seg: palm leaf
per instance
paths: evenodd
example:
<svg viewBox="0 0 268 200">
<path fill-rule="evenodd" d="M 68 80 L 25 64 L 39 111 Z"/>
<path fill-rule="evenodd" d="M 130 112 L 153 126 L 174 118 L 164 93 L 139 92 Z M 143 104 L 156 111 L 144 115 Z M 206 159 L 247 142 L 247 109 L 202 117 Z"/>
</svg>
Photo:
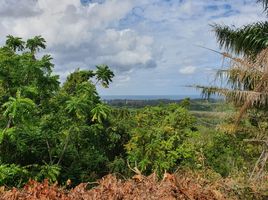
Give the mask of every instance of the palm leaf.
<svg viewBox="0 0 268 200">
<path fill-rule="evenodd" d="M 201 90 L 203 97 L 208 98 L 213 94 L 217 94 L 225 97 L 227 101 L 231 101 L 236 105 L 241 107 L 239 112 L 237 116 L 237 122 L 239 122 L 242 117 L 246 112 L 249 109 L 253 107 L 257 108 L 264 107 L 268 107 L 268 49 L 265 49 L 258 54 L 254 60 L 246 58 L 242 59 L 232 59 L 231 66 L 227 69 L 218 70 L 217 76 L 226 81 L 226 87 L 219 87 L 215 86 L 211 87 L 201 86 L 193 86 Z"/>
<path fill-rule="evenodd" d="M 257 3 L 262 3 L 262 5 L 264 9 L 265 13 L 266 12 L 268 11 L 268 0 L 257 0 Z"/>
<path fill-rule="evenodd" d="M 268 22 L 259 22 L 257 23 L 251 24 L 244 26 L 241 28 L 232 27 L 232 28 L 228 26 L 216 24 L 212 25 L 214 31 L 216 35 L 217 40 L 221 48 L 227 49 L 226 50 L 236 54 L 240 54 L 248 56 L 255 56 L 260 52 L 267 47 L 268 43 Z"/>
</svg>

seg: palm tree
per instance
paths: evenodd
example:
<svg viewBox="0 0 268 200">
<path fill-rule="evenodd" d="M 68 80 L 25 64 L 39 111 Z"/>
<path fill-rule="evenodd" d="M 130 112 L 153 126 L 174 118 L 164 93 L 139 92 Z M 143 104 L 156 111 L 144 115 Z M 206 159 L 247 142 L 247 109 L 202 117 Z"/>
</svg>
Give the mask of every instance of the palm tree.
<svg viewBox="0 0 268 200">
<path fill-rule="evenodd" d="M 257 0 L 257 3 L 262 3 L 264 10 L 265 11 L 267 12 L 268 10 L 268 0 Z"/>
<path fill-rule="evenodd" d="M 252 24 L 246 25 L 241 28 L 237 28 L 233 26 L 231 27 L 224 25 L 220 25 L 216 24 L 212 25 L 213 29 L 216 34 L 216 37 L 221 48 L 225 49 L 232 53 L 238 54 L 242 54 L 244 56 L 254 57 L 264 49 L 268 46 L 268 22 L 257 22 Z M 268 0 L 257 0 L 257 3 L 262 3 L 264 11 L 268 13 Z"/>
<path fill-rule="evenodd" d="M 35 36 L 34 38 L 30 39 L 27 40 L 26 44 L 26 48 L 27 48 L 32 52 L 30 53 L 34 55 L 38 50 L 39 52 L 40 48 L 45 49 L 46 47 L 45 43 L 46 43 L 45 39 L 43 37 L 39 36 Z"/>
<path fill-rule="evenodd" d="M 97 69 L 95 73 L 97 81 L 96 84 L 100 81 L 103 87 L 107 88 L 110 82 L 112 82 L 112 78 L 114 77 L 114 73 L 111 71 L 107 65 L 97 65 L 96 67 Z"/>
<path fill-rule="evenodd" d="M 218 86 L 208 87 L 198 86 L 196 87 L 202 89 L 202 93 L 207 96 L 217 93 L 226 97 L 226 99 L 231 101 L 241 108 L 236 118 L 236 126 L 248 109 L 255 108 L 263 110 L 267 110 L 268 106 L 268 26 L 268 22 L 258 22 L 253 24 L 247 25 L 239 29 L 234 29 L 227 26 L 213 25 L 216 36 L 221 48 L 225 48 L 229 52 L 242 55 L 242 58 L 237 58 L 228 53 L 221 53 L 224 57 L 231 59 L 231 66 L 227 69 L 218 71 L 218 77 L 222 78 L 227 83 L 227 87 L 216 87 Z M 268 139 L 264 137 L 264 139 L 255 139 L 247 140 L 247 142 L 252 142 L 263 146 L 262 153 L 257 161 L 251 174 L 250 179 L 259 179 L 263 176 L 263 172 L 268 158 Z M 258 0 L 257 2 L 262 4 L 266 13 L 268 10 L 268 0 Z"/>
<path fill-rule="evenodd" d="M 221 78 L 228 86 L 225 88 L 214 86 L 211 87 L 197 86 L 196 87 L 202 90 L 202 94 L 209 98 L 210 94 L 219 94 L 225 96 L 229 100 L 235 103 L 236 105 L 242 107 L 237 118 L 238 123 L 246 110 L 252 107 L 266 106 L 267 101 L 265 100 L 267 97 L 266 92 L 266 85 L 268 85 L 268 81 L 266 72 L 268 69 L 268 62 L 266 58 L 268 55 L 268 22 L 258 22 L 253 24 L 247 25 L 239 29 L 232 28 L 227 26 L 223 26 L 215 24 L 213 27 L 220 47 L 226 49 L 229 53 L 225 53 L 217 52 L 223 55 L 223 57 L 231 60 L 230 68 L 218 71 L 217 76 Z M 268 0 L 258 0 L 257 3 L 262 3 L 265 11 L 268 11 Z M 231 55 L 230 53 L 234 53 L 238 55 L 242 55 L 242 57 L 238 58 Z"/>
<path fill-rule="evenodd" d="M 24 50 L 24 46 L 25 42 L 21 40 L 23 39 L 19 37 L 15 37 L 11 35 L 8 35 L 7 38 L 6 42 L 6 46 L 13 50 L 15 52 L 16 52 L 16 50 L 20 51 Z"/>
<path fill-rule="evenodd" d="M 250 24 L 238 29 L 234 27 L 235 28 L 232 28 L 228 26 L 222 26 L 217 24 L 213 25 L 213 29 L 216 34 L 216 37 L 220 47 L 225 49 L 232 53 L 239 54 L 246 56 L 255 56 L 268 46 L 268 22 L 256 22 L 258 23 Z"/>
<path fill-rule="evenodd" d="M 214 86 L 210 87 L 202 86 L 194 86 L 202 90 L 202 94 L 206 97 L 209 98 L 210 95 L 214 94 L 218 94 L 224 96 L 229 101 L 233 102 L 236 106 L 241 107 L 240 111 L 237 117 L 237 124 L 245 112 L 250 108 L 259 108 L 268 107 L 268 48 L 260 52 L 254 60 L 247 58 L 242 59 L 233 57 L 231 55 L 224 53 L 224 55 L 231 59 L 231 65 L 228 69 L 218 70 L 217 77 L 223 82 L 227 83 L 226 87 L 220 87 Z"/>
</svg>

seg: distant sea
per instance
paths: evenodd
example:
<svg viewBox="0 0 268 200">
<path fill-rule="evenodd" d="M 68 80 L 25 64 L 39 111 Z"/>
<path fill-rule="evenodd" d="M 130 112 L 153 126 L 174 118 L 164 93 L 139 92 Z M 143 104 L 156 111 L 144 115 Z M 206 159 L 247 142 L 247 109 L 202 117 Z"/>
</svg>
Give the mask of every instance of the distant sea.
<svg viewBox="0 0 268 200">
<path fill-rule="evenodd" d="M 104 100 L 157 100 L 161 99 L 172 100 L 180 100 L 186 98 L 194 99 L 201 98 L 201 95 L 101 95 L 101 99 Z"/>
</svg>

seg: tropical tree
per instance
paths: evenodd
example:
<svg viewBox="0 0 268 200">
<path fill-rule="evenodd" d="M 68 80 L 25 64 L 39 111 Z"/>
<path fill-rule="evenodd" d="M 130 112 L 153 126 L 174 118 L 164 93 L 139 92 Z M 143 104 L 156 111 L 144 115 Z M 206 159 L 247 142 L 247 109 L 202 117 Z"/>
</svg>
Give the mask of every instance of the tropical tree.
<svg viewBox="0 0 268 200">
<path fill-rule="evenodd" d="M 8 35 L 7 38 L 6 42 L 6 46 L 10 48 L 15 52 L 16 52 L 16 50 L 22 51 L 23 49 L 24 51 L 24 46 L 25 42 L 21 40 L 23 39 L 19 37 L 15 37 L 11 35 Z"/>
<path fill-rule="evenodd" d="M 35 109 L 35 104 L 31 99 L 22 97 L 21 95 L 21 91 L 19 89 L 16 94 L 16 97 L 9 97 L 9 101 L 8 101 L 1 106 L 5 109 L 5 110 L 3 114 L 4 116 L 9 118 L 9 120 L 12 120 L 18 118 L 23 118 L 23 114 L 28 114 L 33 111 L 34 107 Z"/>
<path fill-rule="evenodd" d="M 101 123 L 108 118 L 108 116 L 111 112 L 111 108 L 107 105 L 102 103 L 98 103 L 91 111 L 92 115 L 93 115 L 91 120 L 94 122 L 97 121 L 99 123 Z"/>
<path fill-rule="evenodd" d="M 130 139 L 126 145 L 125 144 L 130 164 L 135 164 L 144 174 L 155 172 L 159 175 L 162 175 L 164 171 L 172 171 L 184 162 L 190 163 L 194 166 L 195 162 L 193 147 L 187 139 L 199 134 L 193 130 L 195 130 L 194 119 L 186 109 L 181 107 L 176 104 L 171 104 L 165 107 L 148 107 L 137 111 L 137 112 L 131 120 L 133 121 L 133 125 L 129 131 L 130 133 Z"/>
<path fill-rule="evenodd" d="M 208 97 L 212 94 L 219 94 L 224 96 L 227 100 L 232 102 L 240 108 L 235 120 L 236 122 L 232 130 L 235 131 L 243 115 L 251 108 L 264 113 L 267 117 L 268 103 L 268 39 L 267 35 L 268 27 L 268 22 L 258 22 L 253 24 L 247 25 L 239 29 L 231 28 L 227 26 L 213 25 L 220 47 L 225 48 L 229 53 L 221 53 L 223 57 L 231 60 L 231 64 L 227 69 L 219 70 L 217 74 L 220 79 L 225 83 L 225 87 L 223 86 L 219 87 L 215 86 L 209 87 L 197 86 L 197 88 L 202 89 L 202 93 Z M 251 174 L 250 178 L 258 179 L 262 177 L 265 165 L 268 158 L 268 146 L 267 133 L 258 138 L 247 140 L 250 142 L 260 144 L 264 147 L 261 155 L 257 161 Z M 268 0 L 258 0 L 257 2 L 262 4 L 266 13 L 268 8 Z M 234 53 L 241 56 L 239 57 L 233 57 L 230 53 Z"/>
<path fill-rule="evenodd" d="M 17 122 L 21 120 L 23 121 L 35 108 L 36 107 L 34 102 L 31 99 L 22 97 L 21 95 L 21 91 L 19 89 L 16 94 L 16 97 L 9 97 L 9 100 L 2 105 L 2 108 L 4 108 L 4 112 L 3 115 L 6 119 L 7 117 L 7 122 L 6 126 L 0 135 L 1 140 L 0 141 L 5 137 L 5 134 L 12 125 L 13 123 L 13 125 Z"/>
<path fill-rule="evenodd" d="M 257 0 L 257 3 L 262 3 L 264 10 L 265 11 L 267 12 L 268 8 L 268 0 Z"/>
<path fill-rule="evenodd" d="M 268 27 L 268 22 L 257 22 L 255 23 L 246 25 L 240 28 L 233 26 L 229 26 L 216 24 L 212 25 L 213 29 L 216 34 L 216 37 L 221 48 L 223 48 L 227 50 L 231 53 L 242 54 L 240 55 L 254 57 L 264 49 L 268 46 L 268 39 L 267 35 Z M 268 11 L 268 0 L 258 0 L 257 2 L 262 4 L 265 12 Z"/>
<path fill-rule="evenodd" d="M 60 176 L 62 182 L 70 178 L 77 184 L 82 181 L 89 181 L 102 176 L 111 169 L 108 165 L 124 152 L 124 145 L 126 140 L 121 140 L 125 135 L 124 129 L 119 133 L 110 126 L 117 123 L 111 120 L 110 115 L 111 109 L 106 105 L 102 104 L 93 81 L 97 79 L 106 87 L 112 81 L 113 73 L 107 66 L 101 66 L 96 70 L 77 70 L 69 75 L 61 87 L 58 76 L 53 74 L 53 66 L 51 55 L 45 55 L 40 58 L 35 57 L 36 52 L 46 47 L 45 41 L 41 36 L 37 36 L 24 42 L 19 38 L 8 35 L 6 45 L 0 48 L 0 129 L 0 175 L 2 166 L 6 172 L 15 168 L 22 169 L 27 169 L 27 176 L 20 180 L 25 181 L 29 178 L 35 178 L 39 180 L 46 177 L 53 181 Z M 15 178 L 18 174 L 7 173 L 8 180 L 15 180 L 11 183 L 5 179 L 1 180 L 11 186 L 22 185 Z M 23 53 L 18 53 L 19 49 Z"/>
<path fill-rule="evenodd" d="M 27 40 L 26 44 L 26 48 L 28 48 L 33 56 L 38 50 L 39 52 L 40 48 L 45 49 L 46 47 L 45 43 L 46 43 L 45 39 L 43 37 L 39 36 L 35 36 L 34 38 L 30 39 Z"/>
<path fill-rule="evenodd" d="M 107 65 L 100 65 L 96 66 L 97 69 L 95 73 L 97 81 L 96 84 L 100 81 L 103 87 L 107 88 L 110 82 L 112 82 L 112 78 L 114 77 L 114 73 L 111 71 Z"/>
<path fill-rule="evenodd" d="M 80 87 L 89 88 L 87 83 L 91 83 L 90 78 L 94 77 L 95 74 L 94 73 L 92 70 L 84 70 L 76 69 L 75 71 L 68 76 L 66 81 L 63 86 L 63 89 L 69 94 L 74 94 L 78 87 Z"/>
<path fill-rule="evenodd" d="M 230 68 L 218 70 L 217 77 L 227 84 L 226 87 L 219 87 L 215 86 L 209 87 L 197 86 L 197 88 L 202 89 L 203 94 L 208 97 L 212 94 L 217 93 L 224 96 L 236 105 L 242 107 L 237 118 L 237 123 L 249 107 L 261 107 L 266 106 L 266 95 L 267 73 L 267 62 L 266 55 L 267 57 L 268 38 L 267 34 L 268 30 L 268 22 L 258 22 L 256 23 L 247 25 L 241 28 L 238 28 L 215 24 L 213 26 L 216 37 L 221 48 L 224 48 L 228 53 L 217 52 L 223 55 L 223 57 L 231 60 Z M 257 3 L 262 3 L 264 10 L 267 11 L 268 0 L 258 0 Z M 233 52 L 237 55 L 243 55 L 238 58 L 232 55 Z"/>
<path fill-rule="evenodd" d="M 69 113 L 73 113 L 77 118 L 82 119 L 84 116 L 84 112 L 85 114 L 86 109 L 88 106 L 88 104 L 91 104 L 87 101 L 88 100 L 83 98 L 77 97 L 71 97 L 70 100 L 66 101 L 66 111 Z"/>
</svg>

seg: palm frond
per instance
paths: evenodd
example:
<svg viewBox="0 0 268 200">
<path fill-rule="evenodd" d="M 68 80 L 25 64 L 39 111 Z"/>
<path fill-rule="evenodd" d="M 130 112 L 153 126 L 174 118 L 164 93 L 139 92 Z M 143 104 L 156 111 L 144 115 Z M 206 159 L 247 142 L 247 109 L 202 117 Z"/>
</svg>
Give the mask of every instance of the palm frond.
<svg viewBox="0 0 268 200">
<path fill-rule="evenodd" d="M 265 12 L 267 12 L 268 10 L 268 0 L 257 0 L 257 3 L 261 3 Z"/>
<path fill-rule="evenodd" d="M 226 50 L 236 54 L 240 54 L 248 56 L 255 56 L 264 49 L 268 46 L 268 22 L 259 22 L 252 24 L 246 25 L 241 28 L 231 27 L 223 25 L 220 25 L 216 24 L 212 25 L 214 31 L 216 35 L 217 40 L 221 48 L 227 49 Z"/>
<path fill-rule="evenodd" d="M 257 55 L 254 60 L 246 57 L 243 59 L 236 59 L 230 56 L 229 56 L 232 61 L 230 67 L 226 69 L 219 70 L 217 74 L 217 78 L 226 83 L 226 87 L 219 87 L 215 86 L 211 87 L 201 86 L 193 86 L 200 90 L 204 98 L 209 98 L 212 94 L 217 94 L 225 97 L 226 100 L 234 103 L 235 105 L 240 107 L 240 110 L 237 116 L 237 122 L 239 122 L 248 109 L 253 108 L 251 107 L 258 108 L 268 107 L 268 49 L 264 49 Z"/>
</svg>

